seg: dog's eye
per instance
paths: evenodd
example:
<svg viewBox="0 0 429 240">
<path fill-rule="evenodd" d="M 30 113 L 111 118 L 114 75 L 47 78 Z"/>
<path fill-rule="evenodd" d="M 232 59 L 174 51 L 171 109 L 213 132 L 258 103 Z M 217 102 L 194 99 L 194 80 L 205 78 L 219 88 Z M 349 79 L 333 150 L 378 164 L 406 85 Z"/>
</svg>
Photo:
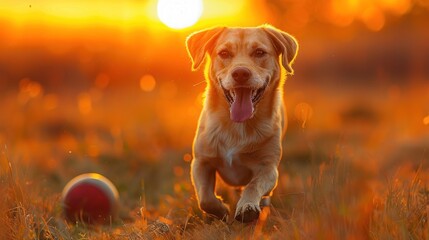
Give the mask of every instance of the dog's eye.
<svg viewBox="0 0 429 240">
<path fill-rule="evenodd" d="M 266 53 L 264 50 L 260 49 L 257 49 L 253 52 L 253 56 L 259 58 L 263 57 L 263 55 L 264 57 Z"/>
<path fill-rule="evenodd" d="M 226 59 L 231 57 L 232 56 L 230 52 L 226 50 L 221 50 L 218 54 L 222 59 Z"/>
</svg>

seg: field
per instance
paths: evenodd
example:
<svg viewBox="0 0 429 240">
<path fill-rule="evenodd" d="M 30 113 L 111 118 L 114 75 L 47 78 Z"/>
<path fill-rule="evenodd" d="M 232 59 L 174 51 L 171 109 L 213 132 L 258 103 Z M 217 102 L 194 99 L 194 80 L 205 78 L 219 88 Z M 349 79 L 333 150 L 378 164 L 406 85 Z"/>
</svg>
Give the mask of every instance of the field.
<svg viewBox="0 0 429 240">
<path fill-rule="evenodd" d="M 427 8 L 415 7 L 402 17 L 390 17 L 382 30 L 367 29 L 358 23 L 346 27 L 316 22 L 290 29 L 300 42 L 300 52 L 294 66 L 295 75 L 288 78 L 285 87 L 285 103 L 288 109 L 289 127 L 283 142 L 284 154 L 279 168 L 280 176 L 270 207 L 264 208 L 258 221 L 250 224 L 210 219 L 198 209 L 189 175 L 192 143 L 205 87 L 202 71 L 192 72 L 184 43 L 186 36 L 192 31 L 170 32 L 139 27 L 120 29 L 110 26 L 46 24 L 42 22 L 18 24 L 5 18 L 0 18 L 5 27 L 0 32 L 4 44 L 0 46 L 0 195 L 0 239 L 429 239 L 429 47 L 426 26 L 428 21 Z M 61 192 L 66 183 L 78 174 L 95 171 L 109 178 L 119 190 L 120 200 L 119 217 L 106 225 L 92 225 L 64 220 L 61 203 Z M 237 193 L 220 183 L 219 193 L 233 206 Z M 281 27 L 291 27 L 278 20 L 270 19 Z"/>
<path fill-rule="evenodd" d="M 420 103 L 429 101 L 428 95 L 423 94 L 423 86 L 398 88 L 365 93 L 365 106 L 363 100 L 341 103 L 342 98 L 307 87 L 296 87 L 288 97 L 290 125 L 284 144 L 285 152 L 280 168 L 281 174 L 279 185 L 274 194 L 269 216 L 249 225 L 216 221 L 207 224 L 197 208 L 189 178 L 190 150 L 196 119 L 192 113 L 181 118 L 179 113 L 171 113 L 179 126 L 170 126 L 166 123 L 153 120 L 154 109 L 140 96 L 120 98 L 115 93 L 107 93 L 97 104 L 101 112 L 92 114 L 92 118 L 81 116 L 78 110 L 56 114 L 52 116 L 45 110 L 46 96 L 36 96 L 23 104 L 18 102 L 22 91 L 4 98 L 2 109 L 9 109 L 7 133 L 12 137 L 2 136 L 1 174 L 2 196 L 0 233 L 7 239 L 149 239 L 157 237 L 164 239 L 285 239 L 362 239 L 427 239 L 429 235 L 427 223 L 429 201 L 427 151 L 427 129 Z M 62 217 L 60 200 L 62 188 L 69 179 L 83 172 L 99 172 L 111 179 L 119 189 L 121 201 L 120 217 L 108 226 L 90 226 L 68 223 Z M 313 117 L 305 122 L 293 114 L 311 106 L 300 101 L 307 96 L 317 96 L 313 105 Z M 192 101 L 182 103 L 175 101 L 181 110 Z M 350 97 L 353 93 L 342 93 Z"/>
</svg>

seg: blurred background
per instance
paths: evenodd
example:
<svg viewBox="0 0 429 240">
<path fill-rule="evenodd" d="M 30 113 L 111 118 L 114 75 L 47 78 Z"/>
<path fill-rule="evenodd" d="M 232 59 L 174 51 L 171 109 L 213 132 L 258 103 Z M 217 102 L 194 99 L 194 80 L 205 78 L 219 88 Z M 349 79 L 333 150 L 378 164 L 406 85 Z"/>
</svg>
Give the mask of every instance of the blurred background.
<svg viewBox="0 0 429 240">
<path fill-rule="evenodd" d="M 18 166 L 27 185 L 58 196 L 65 183 L 76 175 L 85 172 L 99 172 L 111 179 L 118 187 L 126 207 L 133 208 L 140 205 L 143 197 L 148 205 L 158 206 L 161 199 L 168 202 L 165 195 L 184 194 L 186 198 L 193 194 L 189 181 L 189 163 L 192 159 L 191 147 L 205 86 L 202 71 L 191 72 L 191 62 L 186 53 L 185 38 L 194 31 L 217 25 L 236 26 L 255 26 L 268 23 L 295 36 L 300 43 L 300 51 L 294 65 L 295 75 L 288 78 L 285 88 L 290 124 L 285 143 L 285 159 L 280 168 L 289 174 L 280 179 L 280 192 L 298 185 L 294 180 L 296 167 L 314 161 L 325 161 L 338 153 L 374 175 L 399 169 L 414 169 L 428 159 L 427 147 L 429 139 L 429 0 L 413 0 L 200 0 L 54 1 L 49 0 L 27 1 L 3 0 L 0 5 L 0 140 L 2 153 L 0 171 L 5 172 L 9 161 Z"/>
</svg>

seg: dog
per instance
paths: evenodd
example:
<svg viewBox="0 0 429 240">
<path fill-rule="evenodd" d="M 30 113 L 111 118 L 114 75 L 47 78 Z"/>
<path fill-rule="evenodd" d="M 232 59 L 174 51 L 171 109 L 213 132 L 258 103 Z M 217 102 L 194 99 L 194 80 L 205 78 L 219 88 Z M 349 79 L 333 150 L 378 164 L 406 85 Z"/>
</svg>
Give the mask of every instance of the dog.
<svg viewBox="0 0 429 240">
<path fill-rule="evenodd" d="M 260 203 L 263 198 L 271 196 L 278 179 L 278 167 L 282 154 L 282 146 L 281 142 L 287 126 L 287 118 L 283 98 L 283 86 L 287 75 L 293 75 L 292 65 L 298 52 L 298 42 L 293 36 L 270 25 L 263 25 L 256 27 L 216 27 L 192 33 L 186 40 L 187 50 L 192 62 L 192 70 L 196 71 L 206 60 L 205 75 L 206 85 L 204 102 L 193 144 L 193 159 L 191 163 L 191 178 L 197 197 L 199 208 L 208 214 L 224 220 L 229 217 L 229 208 L 215 192 L 216 177 L 220 176 L 228 185 L 242 187 L 241 196 L 236 205 L 235 219 L 242 222 L 250 222 L 258 219 L 261 210 Z"/>
</svg>

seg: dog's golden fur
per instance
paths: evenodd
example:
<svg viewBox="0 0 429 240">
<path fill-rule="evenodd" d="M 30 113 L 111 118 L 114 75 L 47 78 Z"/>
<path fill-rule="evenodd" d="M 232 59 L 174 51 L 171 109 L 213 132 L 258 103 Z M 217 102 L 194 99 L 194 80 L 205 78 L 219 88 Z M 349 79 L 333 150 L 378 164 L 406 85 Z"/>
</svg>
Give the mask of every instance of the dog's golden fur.
<svg viewBox="0 0 429 240">
<path fill-rule="evenodd" d="M 229 210 L 219 197 L 215 193 L 216 171 L 227 184 L 234 186 L 243 186 L 244 188 L 236 207 L 235 218 L 242 221 L 251 221 L 258 217 L 261 198 L 270 195 L 277 183 L 278 173 L 277 169 L 282 153 L 281 139 L 286 128 L 286 116 L 283 101 L 283 86 L 286 75 L 294 73 L 291 66 L 297 54 L 298 44 L 292 36 L 268 25 L 252 28 L 236 28 L 218 27 L 204 30 L 191 34 L 187 40 L 187 48 L 192 61 L 192 69 L 196 70 L 207 58 L 205 75 L 207 82 L 204 105 L 201 113 L 193 146 L 193 159 L 191 167 L 191 174 L 200 208 L 210 214 L 222 219 L 228 216 Z"/>
</svg>

